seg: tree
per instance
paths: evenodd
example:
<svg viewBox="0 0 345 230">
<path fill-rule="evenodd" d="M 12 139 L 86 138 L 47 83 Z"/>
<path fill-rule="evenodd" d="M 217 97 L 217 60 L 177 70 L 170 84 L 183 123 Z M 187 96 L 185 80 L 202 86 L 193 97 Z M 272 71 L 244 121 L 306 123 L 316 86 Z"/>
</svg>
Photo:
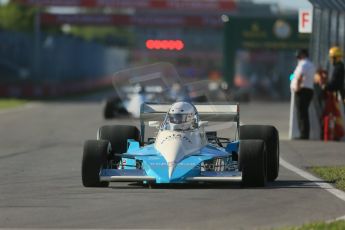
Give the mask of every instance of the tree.
<svg viewBox="0 0 345 230">
<path fill-rule="evenodd" d="M 0 6 L 0 27 L 1 29 L 17 31 L 22 31 L 26 32 L 33 31 L 33 25 L 35 13 L 39 10 L 35 7 L 21 5 L 16 3 L 12 1 L 6 5 Z"/>
<path fill-rule="evenodd" d="M 101 43 L 112 46 L 112 45 L 119 46 L 128 46 L 132 44 L 134 39 L 134 34 L 129 30 L 130 29 L 111 26 L 71 26 L 69 33 L 70 34 L 74 36 L 79 37 L 83 39 L 91 41 L 95 41 Z"/>
</svg>

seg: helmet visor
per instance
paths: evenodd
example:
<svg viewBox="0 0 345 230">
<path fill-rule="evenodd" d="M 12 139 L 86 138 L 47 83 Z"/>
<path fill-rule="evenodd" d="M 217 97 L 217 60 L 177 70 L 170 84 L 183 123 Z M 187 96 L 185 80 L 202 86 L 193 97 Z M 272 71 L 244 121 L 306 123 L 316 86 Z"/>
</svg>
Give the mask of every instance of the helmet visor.
<svg viewBox="0 0 345 230">
<path fill-rule="evenodd" d="M 169 119 L 170 123 L 177 124 L 181 124 L 187 122 L 188 115 L 186 114 L 169 114 Z"/>
</svg>

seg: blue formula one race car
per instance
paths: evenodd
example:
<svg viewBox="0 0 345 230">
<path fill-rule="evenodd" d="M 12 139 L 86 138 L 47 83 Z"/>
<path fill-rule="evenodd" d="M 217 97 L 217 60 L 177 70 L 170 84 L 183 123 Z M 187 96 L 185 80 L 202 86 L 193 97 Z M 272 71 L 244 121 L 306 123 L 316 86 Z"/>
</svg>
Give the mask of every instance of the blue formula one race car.
<svg viewBox="0 0 345 230">
<path fill-rule="evenodd" d="M 239 105 L 196 105 L 186 102 L 177 102 L 172 105 L 152 104 L 142 104 L 141 109 L 141 132 L 134 126 L 117 125 L 111 126 L 104 126 L 99 129 L 97 135 L 97 140 L 89 140 L 85 142 L 82 163 L 82 182 L 85 187 L 106 187 L 111 182 L 138 182 L 149 185 L 175 183 L 220 182 L 240 181 L 244 187 L 264 187 L 267 181 L 273 181 L 278 177 L 279 167 L 279 137 L 277 129 L 272 126 L 256 125 L 244 125 L 240 126 Z M 217 132 L 205 132 L 209 122 L 230 122 L 234 125 L 236 134 L 234 139 L 217 137 Z M 147 123 L 151 127 L 157 128 L 158 132 L 145 140 L 144 134 Z"/>
</svg>

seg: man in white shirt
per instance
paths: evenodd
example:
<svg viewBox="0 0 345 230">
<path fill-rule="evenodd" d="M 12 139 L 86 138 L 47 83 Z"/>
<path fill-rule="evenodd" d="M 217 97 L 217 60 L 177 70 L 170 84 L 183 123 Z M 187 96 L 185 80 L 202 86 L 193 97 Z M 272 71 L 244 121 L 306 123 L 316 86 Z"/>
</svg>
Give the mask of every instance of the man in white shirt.
<svg viewBox="0 0 345 230">
<path fill-rule="evenodd" d="M 298 64 L 294 72 L 294 77 L 292 81 L 290 86 L 292 90 L 295 94 L 295 101 L 297 113 L 297 117 L 300 134 L 300 139 L 309 139 L 310 124 L 309 123 L 309 114 L 308 109 L 313 96 L 313 95 L 315 68 L 313 64 L 309 59 L 308 50 L 304 49 L 300 49 L 297 53 Z"/>
</svg>

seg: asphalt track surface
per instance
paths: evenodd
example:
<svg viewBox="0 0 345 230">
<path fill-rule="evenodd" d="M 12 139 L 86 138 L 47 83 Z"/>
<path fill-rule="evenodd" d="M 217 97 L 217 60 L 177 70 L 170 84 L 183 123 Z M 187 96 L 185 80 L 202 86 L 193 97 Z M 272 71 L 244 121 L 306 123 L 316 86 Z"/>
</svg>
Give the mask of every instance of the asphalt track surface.
<svg viewBox="0 0 345 230">
<path fill-rule="evenodd" d="M 241 188 L 239 184 L 233 184 L 161 187 L 150 189 L 130 183 L 114 183 L 108 188 L 84 188 L 81 183 L 81 168 L 82 146 L 85 139 L 95 139 L 97 128 L 105 124 L 139 124 L 132 119 L 119 119 L 105 122 L 102 117 L 102 105 L 98 102 L 83 102 L 61 102 L 46 104 L 34 104 L 27 108 L 22 108 L 0 113 L 0 228 L 141 228 L 178 229 L 182 228 L 217 229 L 268 229 L 275 227 L 296 225 L 315 220 L 330 220 L 345 215 L 345 202 L 334 196 L 317 185 L 282 167 L 278 180 L 264 188 L 250 189 Z M 288 116 L 288 104 L 249 104 L 242 107 L 242 121 L 246 123 L 273 123 L 279 128 L 282 139 L 287 138 Z M 281 140 L 282 157 L 291 163 L 298 162 L 304 150 L 308 154 L 317 148 L 319 155 L 328 151 L 322 144 L 308 144 Z M 344 157 L 339 163 L 345 164 Z M 343 149 L 344 145 L 337 146 Z"/>
</svg>

